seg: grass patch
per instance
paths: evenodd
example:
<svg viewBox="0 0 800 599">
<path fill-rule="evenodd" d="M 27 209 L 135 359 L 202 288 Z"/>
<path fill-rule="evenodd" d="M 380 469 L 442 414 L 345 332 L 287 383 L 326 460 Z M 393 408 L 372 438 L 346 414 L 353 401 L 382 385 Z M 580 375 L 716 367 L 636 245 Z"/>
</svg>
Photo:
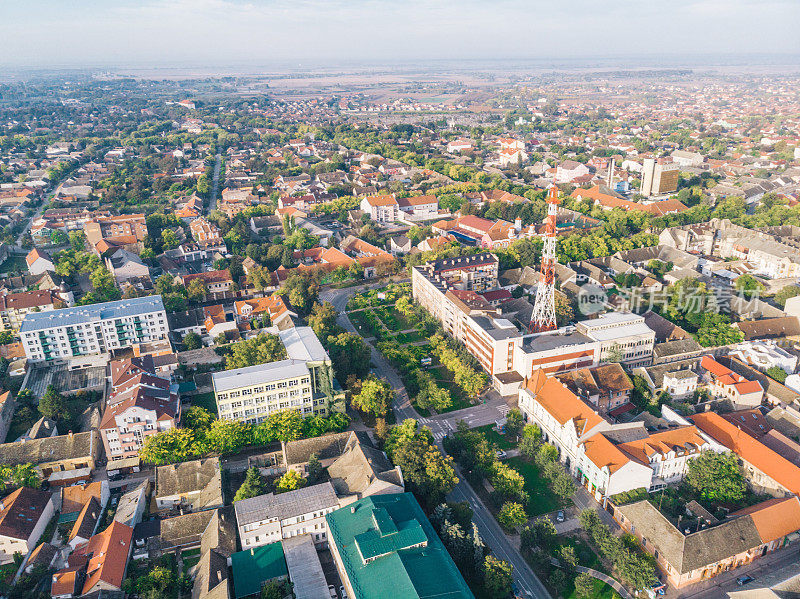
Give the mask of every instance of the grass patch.
<svg viewBox="0 0 800 599">
<path fill-rule="evenodd" d="M 526 510 L 529 516 L 533 517 L 554 511 L 562 507 L 562 503 L 559 497 L 550 490 L 546 480 L 541 475 L 539 469 L 536 465 L 528 462 L 520 457 L 513 457 L 503 461 L 507 464 L 519 472 L 525 480 L 524 490 L 528 497 L 528 501 L 526 506 Z"/>
<path fill-rule="evenodd" d="M 442 412 L 450 412 L 469 407 L 473 405 L 468 399 L 464 397 L 461 388 L 452 381 L 446 381 L 436 380 L 438 385 L 449 390 L 453 401 L 451 406 Z"/>
<path fill-rule="evenodd" d="M 192 406 L 202 407 L 213 414 L 217 415 L 217 407 L 214 394 L 213 392 L 208 392 L 206 393 L 198 394 L 191 397 L 191 402 Z"/>
<path fill-rule="evenodd" d="M 513 440 L 509 437 L 496 431 L 493 424 L 489 424 L 476 428 L 486 436 L 490 443 L 494 443 L 500 449 L 507 450 L 516 448 L 517 442 Z"/>
<path fill-rule="evenodd" d="M 370 337 L 374 336 L 375 332 L 374 324 L 368 315 L 367 315 L 368 311 L 359 311 L 357 312 L 352 312 L 348 313 L 348 318 L 361 336 L 366 337 Z"/>
<path fill-rule="evenodd" d="M 391 339 L 402 345 L 405 344 L 414 343 L 427 340 L 427 337 L 423 336 L 423 334 L 416 330 L 410 333 L 398 333 L 391 337 Z"/>
</svg>

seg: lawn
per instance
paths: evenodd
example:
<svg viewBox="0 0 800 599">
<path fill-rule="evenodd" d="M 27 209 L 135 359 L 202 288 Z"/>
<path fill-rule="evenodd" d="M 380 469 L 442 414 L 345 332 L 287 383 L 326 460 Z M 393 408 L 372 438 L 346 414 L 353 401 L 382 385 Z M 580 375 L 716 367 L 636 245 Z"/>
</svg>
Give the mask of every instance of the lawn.
<svg viewBox="0 0 800 599">
<path fill-rule="evenodd" d="M 494 443 L 500 449 L 507 450 L 516 448 L 517 443 L 505 435 L 495 431 L 493 423 L 476 428 L 486 436 L 490 443 Z"/>
<path fill-rule="evenodd" d="M 374 336 L 374 331 L 377 324 L 377 319 L 367 310 L 348 313 L 348 317 L 358 332 L 364 337 L 369 337 Z"/>
<path fill-rule="evenodd" d="M 414 343 L 427 340 L 427 337 L 423 336 L 423 334 L 416 330 L 412 332 L 408 333 L 397 333 L 390 338 L 400 344 L 405 344 Z"/>
<path fill-rule="evenodd" d="M 191 405 L 203 408 L 216 415 L 217 413 L 217 406 L 215 400 L 214 392 L 209 392 L 205 393 L 199 394 L 191 396 Z"/>
<path fill-rule="evenodd" d="M 6 261 L 4 261 L 0 267 L 0 273 L 9 273 L 16 272 L 27 273 L 28 269 L 25 254 L 10 254 Z"/>
<path fill-rule="evenodd" d="M 442 412 L 449 412 L 469 407 L 472 405 L 467 398 L 464 397 L 461 388 L 452 381 L 443 381 L 437 379 L 437 385 L 438 385 L 449 390 L 453 401 L 451 407 Z"/>
<path fill-rule="evenodd" d="M 539 469 L 536 465 L 528 462 L 520 457 L 513 457 L 503 461 L 508 465 L 515 469 L 522 475 L 525 480 L 524 489 L 529 498 L 527 503 L 526 510 L 529 516 L 533 517 L 548 513 L 558 509 L 563 505 L 560 499 L 554 494 L 550 490 L 546 482 L 540 474 Z"/>
</svg>

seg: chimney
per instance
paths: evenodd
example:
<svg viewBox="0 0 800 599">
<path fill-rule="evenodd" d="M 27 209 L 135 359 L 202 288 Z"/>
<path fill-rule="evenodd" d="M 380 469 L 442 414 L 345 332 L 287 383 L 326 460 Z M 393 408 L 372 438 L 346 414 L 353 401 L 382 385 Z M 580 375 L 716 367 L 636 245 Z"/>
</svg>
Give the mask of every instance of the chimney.
<svg viewBox="0 0 800 599">
<path fill-rule="evenodd" d="M 522 228 L 522 221 L 520 217 L 516 217 L 514 225 L 514 228 L 517 233 L 521 232 Z"/>
<path fill-rule="evenodd" d="M 606 185 L 610 188 L 612 188 L 613 184 L 614 172 L 615 160 L 612 158 L 609 164 L 607 179 Z"/>
</svg>

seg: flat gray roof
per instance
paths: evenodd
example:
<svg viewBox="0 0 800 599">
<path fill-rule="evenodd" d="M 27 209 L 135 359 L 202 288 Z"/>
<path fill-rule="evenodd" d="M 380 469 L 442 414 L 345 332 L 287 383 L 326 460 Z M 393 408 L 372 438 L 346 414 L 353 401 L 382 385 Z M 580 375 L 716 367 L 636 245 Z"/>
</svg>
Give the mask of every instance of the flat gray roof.
<svg viewBox="0 0 800 599">
<path fill-rule="evenodd" d="M 329 481 L 324 483 L 310 486 L 277 495 L 271 493 L 238 501 L 234 505 L 238 526 L 243 526 L 251 523 L 274 518 L 282 520 L 336 506 L 338 507 L 338 499 L 333 486 Z"/>
<path fill-rule="evenodd" d="M 532 338 L 526 340 L 523 347 L 535 351 L 544 351 L 577 345 L 592 344 L 594 340 L 580 333 L 575 332 L 567 334 L 557 334 L 547 333 L 533 336 Z"/>
<path fill-rule="evenodd" d="M 281 540 L 290 580 L 294 583 L 293 591 L 296 599 L 316 599 L 328 597 L 328 589 L 326 580 L 311 534 L 305 534 L 299 536 Z"/>
<path fill-rule="evenodd" d="M 26 332 L 84 323 L 88 321 L 120 318 L 127 317 L 159 311 L 164 311 L 164 306 L 160 295 L 155 295 L 90 305 L 42 312 L 31 312 L 26 315 L 19 332 Z"/>
<path fill-rule="evenodd" d="M 282 343 L 286 349 L 288 358 L 310 362 L 317 362 L 328 361 L 329 357 L 315 333 L 310 327 L 294 327 L 279 332 L 278 334 Z"/>
<path fill-rule="evenodd" d="M 310 374 L 304 360 L 288 359 L 275 362 L 226 371 L 218 372 L 212 374 L 213 385 L 216 392 L 225 391 L 253 385 L 288 379 Z"/>
</svg>

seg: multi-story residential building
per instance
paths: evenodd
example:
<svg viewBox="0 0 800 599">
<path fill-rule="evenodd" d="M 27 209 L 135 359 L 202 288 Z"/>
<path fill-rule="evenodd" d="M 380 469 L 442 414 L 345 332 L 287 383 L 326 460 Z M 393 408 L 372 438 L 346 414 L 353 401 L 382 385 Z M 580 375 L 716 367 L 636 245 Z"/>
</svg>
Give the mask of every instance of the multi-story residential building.
<svg viewBox="0 0 800 599">
<path fill-rule="evenodd" d="M 667 430 L 650 434 L 642 422 L 635 422 L 614 424 L 571 391 L 556 378 L 549 377 L 539 369 L 519 392 L 519 405 L 526 421 L 534 422 L 541 428 L 544 440 L 558 448 L 560 459 L 571 473 L 600 501 L 615 494 L 640 488 L 656 490 L 681 480 L 687 471 L 687 463 L 706 449 L 718 446 L 704 438 L 694 425 L 686 423 Z"/>
<path fill-rule="evenodd" d="M 630 406 L 630 398 L 633 388 L 633 384 L 619 363 L 611 363 L 557 374 L 556 378 L 569 388 L 572 392 L 586 400 L 602 414 L 613 412 L 625 406 Z"/>
<path fill-rule="evenodd" d="M 679 178 L 679 165 L 674 163 L 663 161 L 656 161 L 656 159 L 646 158 L 642 168 L 642 180 L 640 193 L 646 197 L 671 193 L 676 192 Z"/>
<path fill-rule="evenodd" d="M 217 239 L 221 239 L 222 235 L 220 229 L 215 225 L 204 218 L 203 216 L 194 220 L 190 224 L 190 230 L 195 241 L 199 243 Z"/>
<path fill-rule="evenodd" d="M 327 530 L 325 516 L 340 507 L 340 501 L 330 481 L 277 495 L 271 493 L 238 501 L 234 505 L 242 548 L 246 549 L 264 545 L 303 534 L 311 534 L 315 544 L 321 547 L 327 547 Z"/>
<path fill-rule="evenodd" d="M 343 393 L 333 377 L 330 358 L 309 326 L 285 329 L 278 334 L 287 351 L 287 359 L 266 364 L 221 372 L 211 375 L 220 418 L 257 423 L 262 421 L 276 411 L 288 409 L 299 411 L 302 415 L 318 414 L 323 415 L 342 409 Z"/>
<path fill-rule="evenodd" d="M 176 385 L 157 375 L 152 357 L 134 358 L 112 363 L 112 391 L 106 401 L 105 411 L 99 428 L 110 463 L 114 460 L 138 456 L 139 451 L 148 437 L 175 427 L 180 419 L 180 401 Z"/>
<path fill-rule="evenodd" d="M 45 291 L 33 290 L 7 294 L 0 294 L 0 330 L 11 330 L 15 332 L 19 330 L 27 313 L 48 312 L 64 304 L 52 291 Z"/>
<path fill-rule="evenodd" d="M 461 242 L 468 245 L 475 245 L 482 248 L 489 249 L 500 247 L 506 247 L 511 243 L 521 238 L 533 237 L 537 235 L 533 225 L 523 228 L 521 219 L 517 219 L 513 224 L 507 221 L 501 220 L 494 221 L 472 215 L 464 215 L 451 220 L 438 221 L 432 225 L 432 232 L 452 235 Z"/>
<path fill-rule="evenodd" d="M 399 207 L 398 202 L 393 195 L 380 195 L 376 196 L 368 196 L 363 199 L 360 204 L 360 209 L 373 220 L 379 223 L 394 222 L 398 217 Z"/>
<path fill-rule="evenodd" d="M 207 293 L 223 293 L 229 291 L 234 282 L 228 269 L 219 270 L 196 273 L 186 274 L 176 278 L 176 282 L 179 282 L 188 288 L 189 284 L 195 280 L 200 280 L 204 285 Z"/>
<path fill-rule="evenodd" d="M 165 309 L 160 295 L 156 295 L 43 312 L 27 313 L 19 331 L 27 359 L 34 361 L 65 359 L 92 354 L 102 353 L 129 347 L 137 343 L 166 339 L 169 331 Z"/>
<path fill-rule="evenodd" d="M 577 322 L 576 331 L 587 336 L 597 343 L 599 352 L 598 358 L 600 362 L 619 362 L 630 367 L 644 366 L 651 363 L 656 334 L 645 324 L 644 317 L 629 313 L 611 312 L 596 319 Z"/>
</svg>

